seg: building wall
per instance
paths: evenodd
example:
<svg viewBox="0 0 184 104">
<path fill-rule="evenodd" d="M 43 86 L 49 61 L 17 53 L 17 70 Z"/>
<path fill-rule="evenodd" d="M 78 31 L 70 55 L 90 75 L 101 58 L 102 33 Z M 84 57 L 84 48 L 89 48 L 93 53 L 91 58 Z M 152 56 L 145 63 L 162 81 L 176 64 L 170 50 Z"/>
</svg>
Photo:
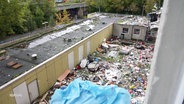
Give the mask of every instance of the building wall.
<svg viewBox="0 0 184 104">
<path fill-rule="evenodd" d="M 151 67 L 151 73 L 149 77 L 148 84 L 148 89 L 147 91 L 145 104 L 182 104 L 184 97 L 184 45 L 184 31 L 183 25 L 184 21 L 184 0 L 164 0 L 164 4 L 158 32 L 157 40 L 156 41 L 154 55 Z"/>
<path fill-rule="evenodd" d="M 158 29 L 159 28 L 154 28 L 150 30 L 150 35 L 154 37 L 157 37 Z"/>
<path fill-rule="evenodd" d="M 116 36 L 121 37 L 122 32 L 123 32 L 123 28 L 128 28 L 128 33 L 123 33 L 124 34 L 124 38 L 127 39 L 131 39 L 132 28 L 133 27 L 128 25 L 114 24 L 113 27 L 114 25 L 113 30 L 113 35 Z"/>
<path fill-rule="evenodd" d="M 134 39 L 143 40 L 144 42 L 145 39 L 147 28 L 148 27 L 140 26 L 127 25 L 117 24 L 115 23 L 113 26 L 113 35 L 116 36 L 121 37 L 122 32 L 124 35 L 124 39 Z M 140 34 L 139 35 L 135 34 L 134 33 L 134 29 L 140 29 Z M 128 33 L 123 33 L 123 28 L 128 28 Z"/>
<path fill-rule="evenodd" d="M 87 42 L 91 41 L 90 42 L 90 52 L 92 52 L 96 50 L 96 49 L 101 43 L 104 39 L 104 38 L 108 38 L 111 34 L 112 36 L 112 31 L 113 25 L 111 24 L 108 26 L 103 28 L 97 32 L 85 39 L 80 42 L 77 43 L 68 49 L 65 50 L 49 59 L 37 66 L 25 73 L 21 75 L 9 82 L 3 86 L 0 87 L 0 104 L 16 104 L 15 95 L 14 93 L 13 95 L 13 89 L 22 83 L 26 82 L 27 87 L 28 85 L 28 84 L 35 80 L 37 80 L 38 87 L 39 91 L 39 95 L 43 95 L 49 88 L 51 88 L 56 81 L 58 77 L 63 74 L 65 70 L 69 68 L 68 63 L 68 54 L 71 54 L 69 53 L 74 52 L 74 65 L 77 65 L 79 62 L 79 55 L 78 51 L 80 46 L 83 46 L 83 57 L 87 57 Z"/>
<path fill-rule="evenodd" d="M 143 40 L 144 42 L 145 38 L 147 29 L 147 27 L 139 26 L 133 26 L 132 36 L 132 40 L 133 39 Z M 134 33 L 134 29 L 140 29 L 140 34 L 139 35 L 135 34 Z"/>
</svg>

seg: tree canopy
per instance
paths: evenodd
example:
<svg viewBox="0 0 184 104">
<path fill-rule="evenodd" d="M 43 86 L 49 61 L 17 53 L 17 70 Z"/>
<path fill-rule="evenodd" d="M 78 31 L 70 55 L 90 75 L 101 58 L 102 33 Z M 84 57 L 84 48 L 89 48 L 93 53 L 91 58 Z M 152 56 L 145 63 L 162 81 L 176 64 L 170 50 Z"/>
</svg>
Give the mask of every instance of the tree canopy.
<svg viewBox="0 0 184 104">
<path fill-rule="evenodd" d="M 31 31 L 37 28 L 43 27 L 45 25 L 41 24 L 46 21 L 51 25 L 55 24 L 54 23 L 54 15 L 56 11 L 55 8 L 54 4 L 55 4 L 54 0 L 27 0 L 23 2 L 22 2 L 19 0 L 0 0 L 0 37 L 7 36 L 5 35 L 20 34 L 26 32 Z"/>
<path fill-rule="evenodd" d="M 158 8 L 162 6 L 163 0 L 86 0 L 86 1 L 89 5 L 89 12 L 104 12 L 115 13 L 132 14 L 140 14 L 138 15 L 145 14 L 151 12 L 154 7 L 155 4 L 156 6 L 157 4 Z"/>
</svg>

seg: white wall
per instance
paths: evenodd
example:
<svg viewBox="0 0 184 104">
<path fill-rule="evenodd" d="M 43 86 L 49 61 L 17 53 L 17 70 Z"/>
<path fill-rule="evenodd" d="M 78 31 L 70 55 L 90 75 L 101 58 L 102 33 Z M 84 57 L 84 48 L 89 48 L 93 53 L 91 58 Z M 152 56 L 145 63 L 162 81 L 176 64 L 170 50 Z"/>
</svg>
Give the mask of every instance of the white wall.
<svg viewBox="0 0 184 104">
<path fill-rule="evenodd" d="M 161 19 L 160 27 L 159 27 L 155 50 L 151 68 L 151 74 L 149 78 L 148 85 L 148 89 L 147 91 L 145 104 L 182 104 L 182 102 L 184 98 L 184 77 L 183 79 L 184 73 L 184 26 L 183 28 L 184 20 L 184 0 L 165 0 L 163 9 Z"/>
<path fill-rule="evenodd" d="M 68 65 L 69 69 L 73 69 L 74 67 L 74 52 L 72 50 L 72 52 L 68 54 Z"/>
<path fill-rule="evenodd" d="M 133 26 L 133 31 L 132 32 L 133 36 L 132 34 L 132 39 L 134 39 L 143 40 L 144 42 L 145 38 L 147 29 L 147 27 L 139 26 Z M 134 29 L 140 29 L 140 34 L 139 35 L 135 34 L 134 33 Z"/>
<path fill-rule="evenodd" d="M 124 38 L 127 39 L 132 39 L 145 40 L 146 33 L 147 29 L 147 27 L 139 26 L 126 25 L 116 24 L 116 22 L 113 26 L 113 35 L 116 36 L 120 36 L 122 34 L 123 28 L 128 28 L 129 29 L 128 33 L 124 33 Z M 134 32 L 135 27 L 136 29 L 140 29 L 140 34 L 139 35 L 133 34 Z"/>
<path fill-rule="evenodd" d="M 132 27 L 132 26 L 127 25 L 123 25 L 114 23 L 113 28 L 113 34 L 114 36 L 118 36 L 118 37 L 122 34 L 123 28 L 128 28 L 128 30 L 129 28 L 128 33 L 123 33 L 125 34 L 124 37 L 126 39 L 131 39 Z"/>
<path fill-rule="evenodd" d="M 26 84 L 26 82 L 24 82 L 14 88 L 13 91 L 14 97 L 15 95 L 16 104 L 30 104 L 30 101 L 28 91 Z"/>
</svg>

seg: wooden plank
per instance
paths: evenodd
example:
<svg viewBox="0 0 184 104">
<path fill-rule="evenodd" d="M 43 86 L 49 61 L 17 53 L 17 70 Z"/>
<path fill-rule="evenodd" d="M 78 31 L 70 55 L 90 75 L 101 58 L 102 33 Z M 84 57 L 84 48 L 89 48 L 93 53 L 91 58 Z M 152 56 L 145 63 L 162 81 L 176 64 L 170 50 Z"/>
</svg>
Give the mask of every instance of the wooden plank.
<svg viewBox="0 0 184 104">
<path fill-rule="evenodd" d="M 7 65 L 9 67 L 11 67 L 15 65 L 16 64 L 18 64 L 16 62 L 12 61 L 10 62 L 8 62 Z"/>
<path fill-rule="evenodd" d="M 67 78 L 66 77 L 70 72 L 70 70 L 68 68 L 60 77 L 59 75 L 58 81 L 60 81 L 60 83 L 63 79 Z"/>
<path fill-rule="evenodd" d="M 4 60 L 5 58 L 6 57 L 2 56 L 0 57 L 0 61 Z"/>
<path fill-rule="evenodd" d="M 23 66 L 21 65 L 23 64 L 16 64 L 12 66 L 12 68 L 17 69 Z"/>
</svg>

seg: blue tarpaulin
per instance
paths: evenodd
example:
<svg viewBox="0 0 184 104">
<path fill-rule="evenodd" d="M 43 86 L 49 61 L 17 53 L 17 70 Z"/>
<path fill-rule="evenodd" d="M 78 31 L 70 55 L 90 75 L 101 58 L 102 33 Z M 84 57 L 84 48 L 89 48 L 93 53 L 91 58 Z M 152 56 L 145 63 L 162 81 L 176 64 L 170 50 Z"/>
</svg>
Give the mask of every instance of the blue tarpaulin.
<svg viewBox="0 0 184 104">
<path fill-rule="evenodd" d="M 101 86 L 95 84 L 89 81 L 83 81 L 80 79 L 75 79 L 74 81 L 69 84 L 66 88 L 62 88 L 55 90 L 55 91 L 51 98 L 50 103 L 51 104 L 130 104 L 130 100 L 131 98 L 129 93 L 126 89 L 122 88 L 119 87 L 115 85 Z"/>
</svg>

